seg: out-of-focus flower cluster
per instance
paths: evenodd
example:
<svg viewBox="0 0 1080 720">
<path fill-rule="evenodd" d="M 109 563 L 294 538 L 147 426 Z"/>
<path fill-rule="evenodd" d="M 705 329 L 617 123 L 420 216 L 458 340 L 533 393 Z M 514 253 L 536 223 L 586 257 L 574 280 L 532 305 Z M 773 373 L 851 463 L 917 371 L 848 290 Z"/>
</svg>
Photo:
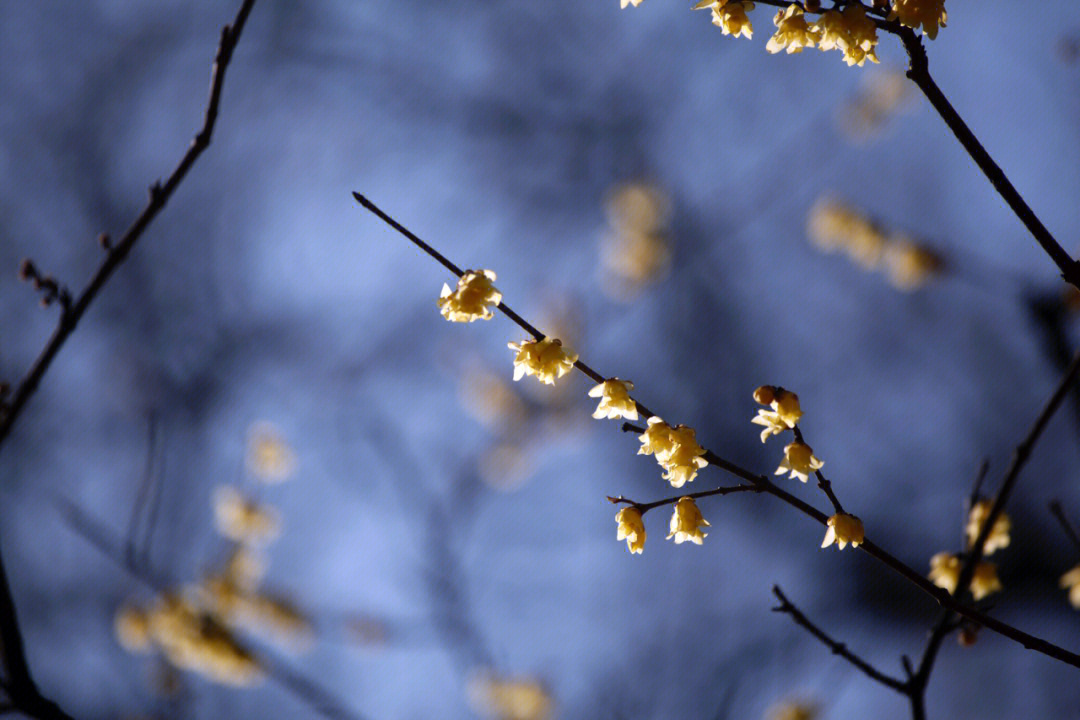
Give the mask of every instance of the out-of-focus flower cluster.
<svg viewBox="0 0 1080 720">
<path fill-rule="evenodd" d="M 536 679 L 527 677 L 503 677 L 489 671 L 480 671 L 473 675 L 467 686 L 467 694 L 475 712 L 483 716 L 500 720 L 544 720 L 552 716 L 553 704 L 551 697 L 544 685 Z"/>
<path fill-rule="evenodd" d="M 910 96 L 908 80 L 902 72 L 883 68 L 868 72 L 862 76 L 863 81 L 860 88 L 851 99 L 840 105 L 838 113 L 838 123 L 841 129 L 854 140 L 866 140 L 878 134 L 903 105 Z"/>
<path fill-rule="evenodd" d="M 601 237 L 600 248 L 601 288 L 613 299 L 623 301 L 631 299 L 645 287 L 664 278 L 671 266 L 671 251 L 668 226 L 670 214 L 670 200 L 655 186 L 637 183 L 616 186 L 607 197 L 605 207 L 609 227 Z"/>
<path fill-rule="evenodd" d="M 230 486 L 222 486 L 214 492 L 213 507 L 216 530 L 233 544 L 223 566 L 183 589 L 162 592 L 147 605 L 126 604 L 117 614 L 114 626 L 119 643 L 130 651 L 158 651 L 173 667 L 198 673 L 216 682 L 236 686 L 252 685 L 263 675 L 258 661 L 238 638 L 241 629 L 298 647 L 308 641 L 313 631 L 308 621 L 291 603 L 259 590 L 266 569 L 265 546 L 278 536 L 281 521 L 276 510 Z M 249 435 L 247 466 L 256 480 L 266 483 L 280 482 L 296 464 L 292 450 L 273 427 L 261 423 Z"/>
<path fill-rule="evenodd" d="M 808 217 L 807 230 L 811 241 L 824 252 L 844 251 L 853 261 L 868 271 L 881 269 L 894 287 L 904 291 L 916 290 L 944 271 L 944 262 L 938 254 L 903 233 L 886 231 L 861 212 L 833 199 L 822 198 L 813 206 Z"/>
<path fill-rule="evenodd" d="M 928 577 L 936 585 L 955 595 L 957 591 L 964 562 L 963 558 L 955 553 L 941 552 L 934 555 L 930 561 L 931 570 Z M 969 588 L 974 599 L 978 601 L 995 592 L 1001 591 L 1003 587 L 997 575 L 997 567 L 995 563 L 980 560 L 975 568 Z M 1008 547 L 1010 543 L 1011 519 L 1003 512 L 998 515 L 991 528 L 983 548 L 983 555 L 988 556 L 1000 549 Z M 965 528 L 968 550 L 973 545 L 988 519 L 991 506 L 990 500 L 977 500 L 970 510 Z"/>
<path fill-rule="evenodd" d="M 805 701 L 786 701 L 777 704 L 769 708 L 765 716 L 766 720 L 813 720 L 818 717 L 818 709 L 816 705 Z"/>
</svg>

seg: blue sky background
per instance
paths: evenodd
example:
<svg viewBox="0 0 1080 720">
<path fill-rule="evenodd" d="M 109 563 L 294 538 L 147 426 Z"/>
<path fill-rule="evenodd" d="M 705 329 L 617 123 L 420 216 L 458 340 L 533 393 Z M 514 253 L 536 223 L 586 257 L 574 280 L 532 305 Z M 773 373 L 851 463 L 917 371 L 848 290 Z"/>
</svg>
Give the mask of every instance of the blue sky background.
<svg viewBox="0 0 1080 720">
<path fill-rule="evenodd" d="M 145 469 L 150 414 L 157 418 L 161 508 L 148 552 L 154 567 L 176 584 L 193 580 L 224 552 L 209 510 L 213 487 L 238 480 L 247 429 L 261 419 L 276 423 L 299 457 L 296 478 L 262 493 L 285 517 L 266 583 L 293 598 L 319 628 L 311 651 L 284 659 L 367 718 L 474 717 L 465 687 L 479 669 L 543 681 L 560 717 L 755 718 L 785 696 L 816 699 L 827 718 L 908 716 L 903 699 L 863 678 L 770 608 L 773 582 L 819 623 L 886 670 L 900 675 L 899 654 L 919 655 L 933 604 L 861 554 L 819 550 L 821 528 L 765 496 L 702 501 L 712 529 L 702 548 L 665 542 L 667 512 L 648 514 L 649 543 L 640 558 L 616 542 L 610 493 L 650 500 L 673 494 L 654 463 L 614 423 L 589 420 L 588 379 L 568 376 L 561 396 L 522 386 L 532 414 L 513 440 L 528 456 L 529 476 L 500 491 L 481 476 L 500 435 L 462 407 L 462 382 L 479 368 L 510 378 L 509 342 L 523 336 L 507 319 L 451 326 L 433 302 L 448 274 L 352 202 L 359 190 L 463 266 L 496 269 L 506 302 L 541 327 L 571 327 L 571 344 L 600 372 L 634 380 L 641 400 L 671 421 L 691 424 L 711 450 L 765 473 L 778 464 L 782 441 L 758 442 L 751 391 L 764 382 L 796 389 L 806 412 L 802 426 L 846 506 L 863 518 L 869 535 L 920 571 L 933 553 L 958 545 L 964 498 L 984 456 L 994 483 L 1061 373 L 1032 307 L 1062 291 L 1055 269 L 917 93 L 872 138 L 852 139 L 836 118 L 870 75 L 904 67 L 901 48 L 884 36 L 880 68 L 847 68 L 836 53 L 765 54 L 773 11 L 754 11 L 755 40 L 728 38 L 684 2 L 653 0 L 620 12 L 617 0 L 536 3 L 513 0 L 462 0 L 452 3 L 259 0 L 231 65 L 214 142 L 72 337 L 0 455 L 0 533 L 33 667 L 43 689 L 77 717 L 308 717 L 311 711 L 276 683 L 237 692 L 185 675 L 183 692 L 169 701 L 152 690 L 153 661 L 124 652 L 112 637 L 112 614 L 125 599 L 149 600 L 150 592 L 100 553 L 59 509 L 59 496 L 122 537 Z M 99 260 L 98 232 L 120 233 L 142 206 L 148 184 L 170 172 L 201 120 L 211 55 L 235 2 L 7 2 L 0 10 L 0 377 L 14 381 L 29 365 L 55 322 L 15 274 L 22 257 L 78 288 Z M 931 71 L 946 94 L 1067 251 L 1080 251 L 1080 64 L 1065 51 L 1080 35 L 1080 10 L 1072 0 L 1026 3 L 949 1 L 949 25 L 929 47 Z M 1078 559 L 1044 509 L 1055 497 L 1080 518 L 1077 414 L 1070 408 L 1053 421 L 1024 474 L 1012 505 L 1013 546 L 1003 553 L 995 615 L 1070 648 L 1080 647 L 1080 621 L 1056 581 Z M 1074 671 L 986 632 L 971 650 L 946 643 L 928 695 L 933 718 L 1076 718 L 1080 694 Z M 918 292 L 902 293 L 838 255 L 823 255 L 805 239 L 808 208 L 828 192 L 927 242 L 954 270 Z M 625 303 L 602 293 L 598 261 L 610 188 L 648 179 L 671 197 L 672 271 Z M 359 617 L 383 627 L 385 642 L 361 642 L 350 629 Z M 724 481 L 709 468 L 691 489 Z M 1062 337 L 1075 341 L 1075 321 L 1065 317 Z M 793 489 L 824 508 L 812 487 Z"/>
</svg>

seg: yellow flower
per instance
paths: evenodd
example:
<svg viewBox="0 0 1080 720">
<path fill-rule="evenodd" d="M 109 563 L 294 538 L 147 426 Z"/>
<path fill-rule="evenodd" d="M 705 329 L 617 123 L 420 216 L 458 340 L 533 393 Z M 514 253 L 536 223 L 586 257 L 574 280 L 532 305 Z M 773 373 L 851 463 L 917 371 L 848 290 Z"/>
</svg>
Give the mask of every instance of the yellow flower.
<svg viewBox="0 0 1080 720">
<path fill-rule="evenodd" d="M 533 678 L 500 676 L 490 671 L 482 671 L 474 674 L 469 680 L 467 686 L 467 693 L 474 710 L 477 714 L 502 720 L 546 720 L 552 716 L 554 703 L 544 685 Z"/>
<path fill-rule="evenodd" d="M 264 546 L 276 538 L 280 530 L 280 520 L 276 511 L 271 507 L 263 506 L 245 498 L 240 492 L 230 486 L 220 486 L 215 492 L 213 497 L 215 522 L 218 531 L 221 535 L 237 542 L 256 547 Z"/>
<path fill-rule="evenodd" d="M 931 570 L 928 576 L 931 581 L 951 594 L 955 594 L 959 580 L 962 564 L 959 557 L 951 553 L 942 552 L 934 555 L 930 560 Z M 996 565 L 988 562 L 980 562 L 976 567 L 970 586 L 973 598 L 977 601 L 982 599 L 988 595 L 1001 590 L 1002 586 L 997 576 Z"/>
<path fill-rule="evenodd" d="M 872 20 L 866 16 L 865 9 L 860 3 L 849 5 L 841 12 L 836 10 L 825 11 L 811 27 L 820 41 L 819 47 L 823 51 L 838 49 L 844 53 L 844 60 L 849 66 L 856 65 L 862 66 L 866 60 L 877 63 L 875 48 L 878 41 L 876 26 Z"/>
<path fill-rule="evenodd" d="M 680 544 L 688 540 L 700 546 L 707 534 L 700 529 L 710 525 L 703 517 L 700 511 L 691 497 L 686 496 L 679 499 L 675 506 L 670 523 L 670 532 L 666 539 L 674 538 L 675 544 Z"/>
<path fill-rule="evenodd" d="M 936 586 L 944 589 L 951 594 L 955 594 L 961 568 L 960 559 L 953 553 L 940 552 L 934 555 L 930 561 L 931 570 L 928 577 Z"/>
<path fill-rule="evenodd" d="M 704 0 L 693 7 L 695 10 L 700 9 L 711 8 L 712 23 L 721 28 L 723 34 L 735 37 L 742 35 L 748 39 L 752 37 L 753 27 L 746 13 L 754 8 L 754 3 L 744 0 Z"/>
<path fill-rule="evenodd" d="M 268 422 L 258 422 L 249 429 L 246 463 L 251 473 L 260 480 L 268 484 L 280 483 L 288 479 L 294 472 L 297 464 L 295 453 L 276 426 Z"/>
<path fill-rule="evenodd" d="M 902 235 L 894 235 L 885 249 L 884 259 L 885 271 L 891 284 L 896 288 L 903 291 L 915 290 L 927 283 L 933 276 L 941 274 L 944 264 L 942 258 L 931 250 Z"/>
<path fill-rule="evenodd" d="M 665 471 L 663 478 L 669 481 L 673 487 L 679 488 L 696 477 L 698 470 L 707 466 L 708 461 L 703 458 L 704 448 L 697 443 L 695 430 L 684 425 L 679 425 L 673 428 L 665 423 L 657 416 L 648 419 L 648 426 L 639 439 L 642 445 L 637 454 L 653 454 Z"/>
<path fill-rule="evenodd" d="M 763 409 L 759 409 L 757 416 L 751 420 L 752 423 L 765 426 L 765 428 L 761 433 L 761 440 L 764 444 L 770 435 L 778 435 L 782 432 L 788 429 L 788 425 L 781 419 L 778 413 Z"/>
<path fill-rule="evenodd" d="M 481 319 L 487 320 L 494 316 L 490 305 L 497 306 L 501 301 L 502 295 L 492 284 L 497 275 L 491 270 L 468 270 L 460 277 L 454 290 L 444 283 L 440 297 L 437 302 L 444 317 L 451 322 L 470 322 Z"/>
<path fill-rule="evenodd" d="M 526 375 L 532 375 L 545 384 L 552 384 L 571 370 L 578 358 L 577 354 L 568 349 L 564 349 L 560 340 L 546 337 L 541 341 L 528 340 L 517 343 L 509 343 L 507 347 L 516 351 L 513 380 L 519 380 Z"/>
<path fill-rule="evenodd" d="M 646 538 L 646 534 L 641 513 L 637 508 L 630 506 L 618 511 L 615 518 L 618 523 L 617 540 L 625 539 L 630 553 L 635 554 L 642 554 Z"/>
<path fill-rule="evenodd" d="M 997 569 L 995 563 L 984 562 L 980 562 L 976 567 L 971 583 L 970 589 L 974 600 L 978 601 L 990 594 L 1002 590 L 1002 585 L 997 575 Z"/>
<path fill-rule="evenodd" d="M 793 4 L 784 9 L 778 10 L 773 20 L 777 30 L 767 43 L 766 50 L 770 53 L 777 53 L 785 49 L 789 54 L 801 52 L 806 47 L 815 47 L 816 41 L 821 38 L 818 30 L 807 24 L 802 7 Z"/>
<path fill-rule="evenodd" d="M 149 632 L 149 625 L 147 613 L 139 608 L 129 605 L 122 608 L 115 617 L 114 627 L 118 642 L 126 650 L 130 652 L 137 652 L 149 649 L 151 640 Z"/>
<path fill-rule="evenodd" d="M 841 551 L 850 542 L 853 548 L 858 546 L 864 541 L 864 527 L 860 519 L 852 515 L 840 513 L 830 517 L 827 522 L 828 526 L 821 547 L 825 548 L 835 542 Z"/>
<path fill-rule="evenodd" d="M 803 482 L 807 482 L 809 474 L 823 467 L 824 463 L 814 456 L 811 447 L 796 440 L 785 447 L 785 456 L 774 474 L 781 475 L 785 472 L 790 471 L 789 478 L 798 478 Z"/>
<path fill-rule="evenodd" d="M 764 444 L 770 435 L 777 435 L 787 429 L 795 427 L 802 414 L 798 396 L 794 393 L 784 389 L 773 386 L 765 385 L 756 389 L 754 393 L 755 400 L 761 404 L 772 406 L 772 411 L 759 409 L 756 417 L 752 419 L 752 423 L 766 426 L 761 435 L 761 439 Z"/>
<path fill-rule="evenodd" d="M 625 9 L 627 6 L 631 5 L 635 7 L 639 6 L 642 0 L 621 0 L 621 9 Z"/>
<path fill-rule="evenodd" d="M 983 555 L 990 555 L 998 549 L 1008 547 L 1010 540 L 1011 521 L 1003 511 L 998 516 L 988 536 L 983 548 Z M 965 531 L 969 547 L 973 545 L 988 517 L 992 503 L 988 500 L 979 500 L 971 509 Z"/>
<path fill-rule="evenodd" d="M 1059 582 L 1062 589 L 1068 589 L 1069 593 L 1069 600 L 1074 608 L 1080 609 L 1080 565 L 1076 565 L 1061 577 Z"/>
<path fill-rule="evenodd" d="M 925 35 L 931 39 L 935 39 L 939 28 L 946 26 L 947 14 L 944 6 L 945 0 L 893 0 L 889 20 L 898 20 L 902 24 L 916 30 L 921 26 Z"/>
<path fill-rule="evenodd" d="M 634 400 L 629 396 L 629 391 L 633 389 L 633 384 L 627 381 L 612 378 L 593 387 L 588 393 L 589 397 L 601 398 L 597 409 L 591 416 L 596 419 L 607 418 L 613 419 L 624 418 L 631 420 L 638 420 L 638 414 Z"/>
</svg>

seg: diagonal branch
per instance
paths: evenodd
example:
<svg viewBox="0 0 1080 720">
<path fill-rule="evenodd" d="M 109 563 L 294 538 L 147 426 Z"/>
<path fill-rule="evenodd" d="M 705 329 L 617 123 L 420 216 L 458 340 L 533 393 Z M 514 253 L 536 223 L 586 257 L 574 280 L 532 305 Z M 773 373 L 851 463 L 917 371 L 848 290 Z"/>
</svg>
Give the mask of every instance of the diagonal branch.
<svg viewBox="0 0 1080 720">
<path fill-rule="evenodd" d="M 828 647 L 835 654 L 846 660 L 870 678 L 883 685 L 903 694 L 907 694 L 907 684 L 882 672 L 847 648 L 845 644 L 832 638 L 808 619 L 795 605 L 791 603 L 778 586 L 774 584 L 773 593 L 782 604 L 771 609 L 775 612 L 788 614 L 797 625 L 803 628 Z"/>
<path fill-rule="evenodd" d="M 34 393 L 51 364 L 93 301 L 118 267 L 122 264 L 144 232 L 164 207 L 195 162 L 209 145 L 218 114 L 221 94 L 227 68 L 255 0 L 244 0 L 231 25 L 223 26 L 213 65 L 209 98 L 204 115 L 203 123 L 177 166 L 163 184 L 159 180 L 150 187 L 148 203 L 115 245 L 104 242 L 107 254 L 82 292 L 67 305 L 63 306 L 54 332 L 27 373 L 15 388 L 8 403 L 0 407 L 0 448 L 9 435 L 15 422 Z"/>
</svg>

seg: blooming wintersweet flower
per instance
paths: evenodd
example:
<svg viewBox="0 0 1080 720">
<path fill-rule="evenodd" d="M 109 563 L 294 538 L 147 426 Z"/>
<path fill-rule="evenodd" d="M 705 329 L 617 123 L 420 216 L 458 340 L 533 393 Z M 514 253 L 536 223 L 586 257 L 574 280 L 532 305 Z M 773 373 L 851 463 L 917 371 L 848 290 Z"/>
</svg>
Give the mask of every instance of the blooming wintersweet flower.
<svg viewBox="0 0 1080 720">
<path fill-rule="evenodd" d="M 545 384 L 554 384 L 555 380 L 570 372 L 578 358 L 577 353 L 563 347 L 560 340 L 546 337 L 540 341 L 526 340 L 519 343 L 509 343 L 507 347 L 516 351 L 513 380 L 519 380 L 526 375 L 532 375 Z"/>
<path fill-rule="evenodd" d="M 856 65 L 861 67 L 867 59 L 875 64 L 879 62 L 875 49 L 878 42 L 877 29 L 872 19 L 867 16 L 863 5 L 857 3 L 846 6 L 842 12 L 842 24 L 844 32 L 837 44 L 844 53 L 844 60 L 848 66 Z"/>
<path fill-rule="evenodd" d="M 625 539 L 630 553 L 635 554 L 642 554 L 645 542 L 646 534 L 641 513 L 636 507 L 629 506 L 619 510 L 615 518 L 618 524 L 617 540 Z"/>
<path fill-rule="evenodd" d="M 671 453 L 673 446 L 671 432 L 672 428 L 658 416 L 653 416 L 648 419 L 645 431 L 640 434 L 639 439 L 641 446 L 636 454 L 655 455 L 658 461 L 662 463 Z"/>
<path fill-rule="evenodd" d="M 1061 577 L 1059 582 L 1061 589 L 1067 589 L 1070 603 L 1075 609 L 1080 609 L 1080 565 L 1079 563 Z"/>
<path fill-rule="evenodd" d="M 700 546 L 707 535 L 701 528 L 711 525 L 703 517 L 694 500 L 687 495 L 677 500 L 670 523 L 670 532 L 666 539 L 674 538 L 675 544 L 681 544 L 688 540 Z"/>
<path fill-rule="evenodd" d="M 754 392 L 754 400 L 760 404 L 770 406 L 777 419 L 789 428 L 794 428 L 803 414 L 797 394 L 781 387 L 764 385 L 757 388 Z"/>
<path fill-rule="evenodd" d="M 994 563 L 986 562 L 980 562 L 976 567 L 971 581 L 970 590 L 975 601 L 978 601 L 991 594 L 1002 590 L 1002 585 L 997 575 L 997 568 Z"/>
<path fill-rule="evenodd" d="M 839 513 L 830 517 L 827 522 L 828 527 L 821 546 L 823 549 L 835 542 L 840 550 L 844 549 L 849 542 L 853 548 L 858 546 L 864 541 L 864 529 L 862 521 L 856 516 L 843 513 Z"/>
<path fill-rule="evenodd" d="M 621 9 L 625 9 L 626 7 L 631 6 L 637 7 L 641 4 L 642 0 L 621 0 Z"/>
<path fill-rule="evenodd" d="M 632 382 L 612 378 L 593 387 L 588 393 L 589 397 L 600 398 L 599 404 L 592 417 L 596 419 L 608 418 L 612 419 L 625 418 L 631 420 L 638 420 L 638 414 L 634 400 L 630 396 L 628 392 L 634 388 Z"/>
<path fill-rule="evenodd" d="M 983 555 L 990 555 L 997 550 L 1007 547 L 1010 543 L 1011 520 L 1003 511 L 997 517 L 983 547 Z M 974 504 L 971 509 L 965 531 L 969 547 L 974 544 L 988 517 L 992 504 L 990 500 L 980 500 Z"/>
<path fill-rule="evenodd" d="M 743 36 L 747 38 L 752 38 L 753 29 L 752 24 L 746 13 L 754 8 L 754 3 L 746 0 L 704 0 L 696 5 L 694 9 L 700 9 L 711 8 L 712 23 L 721 28 L 723 34 L 735 37 Z"/>
<path fill-rule="evenodd" d="M 934 555 L 930 561 L 931 570 L 927 577 L 937 586 L 944 589 L 951 594 L 955 594 L 961 568 L 961 560 L 953 553 L 941 552 Z"/>
<path fill-rule="evenodd" d="M 917 29 L 921 26 L 925 35 L 932 40 L 936 38 L 939 27 L 946 27 L 947 15 L 944 5 L 946 0 L 893 0 L 889 20 L 897 20 L 902 24 L 913 29 Z"/>
<path fill-rule="evenodd" d="M 492 270 L 468 270 L 459 278 L 456 288 L 452 290 L 445 282 L 438 302 L 442 315 L 451 322 L 471 322 L 475 320 L 487 320 L 493 318 L 493 311 L 490 306 L 499 306 L 503 295 L 492 285 L 497 276 Z"/>
<path fill-rule="evenodd" d="M 789 478 L 797 478 L 807 483 L 809 474 L 823 467 L 824 463 L 815 456 L 811 448 L 803 442 L 795 441 L 785 447 L 785 456 L 775 472 L 776 475 L 781 475 L 785 472 L 790 471 Z"/>
<path fill-rule="evenodd" d="M 802 7 L 793 3 L 785 9 L 778 10 L 774 18 L 774 23 L 777 29 L 766 45 L 767 52 L 776 53 L 786 49 L 786 53 L 800 53 L 805 47 L 813 48 L 819 38 L 818 30 L 807 24 Z"/>
<path fill-rule="evenodd" d="M 696 440 L 696 431 L 682 424 L 672 428 L 657 416 L 649 418 L 647 429 L 639 437 L 641 444 L 638 454 L 653 454 L 665 471 L 663 478 L 669 481 L 673 487 L 679 488 L 696 477 L 698 470 L 707 466 L 708 461 L 703 457 L 705 450 Z"/>
<path fill-rule="evenodd" d="M 766 442 L 769 436 L 774 435 L 778 435 L 790 427 L 783 421 L 778 413 L 763 409 L 759 409 L 756 417 L 751 420 L 752 423 L 761 425 L 765 427 L 760 436 L 762 443 Z"/>
</svg>

